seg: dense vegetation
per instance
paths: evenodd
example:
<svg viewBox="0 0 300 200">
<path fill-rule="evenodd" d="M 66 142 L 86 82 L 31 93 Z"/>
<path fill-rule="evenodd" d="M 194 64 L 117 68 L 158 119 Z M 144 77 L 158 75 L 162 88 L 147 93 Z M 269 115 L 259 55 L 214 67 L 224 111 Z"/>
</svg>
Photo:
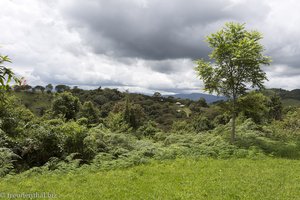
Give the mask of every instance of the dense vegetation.
<svg viewBox="0 0 300 200">
<path fill-rule="evenodd" d="M 202 99 L 195 101 L 170 98 L 163 97 L 157 93 L 152 96 L 138 94 L 122 93 L 115 89 L 82 90 L 75 87 L 66 91 L 52 92 L 34 91 L 26 89 L 9 91 L 5 96 L 6 100 L 0 107 L 1 119 L 1 175 L 23 172 L 27 170 L 49 170 L 79 166 L 90 164 L 107 169 L 130 166 L 148 162 L 154 159 L 158 160 L 171 159 L 184 156 L 207 156 L 217 158 L 239 158 L 254 157 L 264 155 L 296 159 L 300 158 L 300 131 L 300 109 L 296 107 L 283 107 L 279 97 L 272 89 L 263 93 L 254 91 L 240 97 L 238 101 L 239 105 L 239 114 L 237 122 L 237 138 L 234 144 L 230 144 L 230 118 L 226 110 L 229 102 L 219 102 L 209 105 Z"/>
</svg>

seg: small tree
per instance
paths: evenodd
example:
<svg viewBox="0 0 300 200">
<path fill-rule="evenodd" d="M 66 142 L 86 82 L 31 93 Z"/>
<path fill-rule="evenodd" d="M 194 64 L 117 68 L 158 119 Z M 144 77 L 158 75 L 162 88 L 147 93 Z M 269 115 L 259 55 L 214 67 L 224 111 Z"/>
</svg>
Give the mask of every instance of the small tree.
<svg viewBox="0 0 300 200">
<path fill-rule="evenodd" d="M 270 101 L 268 107 L 269 105 L 270 110 L 269 111 L 269 116 L 271 119 L 280 120 L 282 119 L 283 104 L 282 103 L 279 95 L 275 93 L 276 94 L 274 94 L 270 97 Z"/>
<path fill-rule="evenodd" d="M 99 111 L 94 105 L 91 101 L 87 101 L 86 103 L 85 101 L 81 109 L 80 113 L 80 117 L 83 117 L 88 119 L 88 123 L 90 124 L 94 124 L 99 122 L 99 117 L 100 113 Z"/>
<path fill-rule="evenodd" d="M 45 88 L 47 92 L 47 93 L 51 93 L 53 89 L 53 85 L 51 84 L 49 84 L 45 86 Z"/>
<path fill-rule="evenodd" d="M 66 85 L 56 85 L 55 89 L 56 91 L 56 92 L 60 93 L 66 91 L 70 91 L 70 87 Z"/>
<path fill-rule="evenodd" d="M 161 93 L 157 92 L 156 91 L 153 95 L 153 97 L 157 100 L 161 100 L 162 96 Z"/>
<path fill-rule="evenodd" d="M 52 111 L 55 117 L 56 116 L 60 115 L 62 116 L 66 119 L 68 120 L 75 119 L 79 110 L 81 105 L 79 100 L 78 98 L 73 96 L 72 94 L 68 92 L 64 92 L 56 96 L 52 103 Z"/>
<path fill-rule="evenodd" d="M 45 87 L 38 85 L 32 88 L 36 91 L 42 91 L 40 92 L 44 93 Z"/>
<path fill-rule="evenodd" d="M 226 23 L 225 27 L 219 31 L 207 37 L 207 41 L 210 47 L 213 48 L 210 58 L 214 63 L 207 62 L 202 59 L 196 61 L 198 66 L 195 69 L 198 75 L 204 82 L 204 90 L 210 93 L 216 92 L 227 97 L 231 100 L 232 126 L 231 141 L 233 143 L 235 139 L 235 123 L 237 112 L 236 103 L 238 97 L 246 92 L 249 86 L 253 88 L 263 88 L 264 80 L 267 80 L 265 72 L 259 67 L 262 65 L 269 65 L 271 61 L 269 57 L 263 55 L 264 47 L 258 42 L 262 39 L 262 35 L 256 31 L 247 31 L 244 24 L 234 23 Z"/>
</svg>

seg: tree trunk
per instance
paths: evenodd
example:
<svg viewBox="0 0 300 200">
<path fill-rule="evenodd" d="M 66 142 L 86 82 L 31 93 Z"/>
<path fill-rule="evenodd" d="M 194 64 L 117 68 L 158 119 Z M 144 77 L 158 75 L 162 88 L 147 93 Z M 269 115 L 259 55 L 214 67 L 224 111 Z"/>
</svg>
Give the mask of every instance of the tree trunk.
<svg viewBox="0 0 300 200">
<path fill-rule="evenodd" d="M 235 140 L 236 124 L 236 97 L 234 94 L 233 98 L 232 109 L 232 123 L 231 138 L 231 144 L 233 144 Z"/>
<path fill-rule="evenodd" d="M 232 119 L 232 123 L 231 138 L 231 144 L 233 144 L 235 140 L 235 134 L 236 124 L 235 120 L 236 122 L 236 117 L 235 112 L 233 112 Z"/>
</svg>

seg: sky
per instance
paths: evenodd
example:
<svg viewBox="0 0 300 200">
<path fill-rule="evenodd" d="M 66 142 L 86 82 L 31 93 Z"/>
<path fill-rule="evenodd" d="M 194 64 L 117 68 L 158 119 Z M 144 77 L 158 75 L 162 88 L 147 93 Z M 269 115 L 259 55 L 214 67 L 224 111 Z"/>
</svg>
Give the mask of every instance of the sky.
<svg viewBox="0 0 300 200">
<path fill-rule="evenodd" d="M 264 84 L 269 88 L 281 88 L 290 90 L 300 88 L 300 11 L 300 1 L 294 0 L 158 0 L 55 0 L 48 1 L 33 0 L 0 0 L 0 17 L 1 30 L 0 37 L 0 54 L 9 56 L 14 62 L 8 65 L 20 76 L 24 77 L 30 85 L 63 84 L 85 88 L 111 87 L 123 90 L 127 89 L 131 92 L 151 93 L 158 91 L 165 94 L 202 92 L 203 84 L 197 77 L 194 68 L 196 58 L 206 58 L 210 51 L 204 37 L 223 27 L 225 22 L 236 22 L 245 23 L 248 30 L 257 30 L 265 36 L 262 42 L 265 48 L 265 55 L 271 56 L 273 61 L 271 65 L 262 68 L 267 74 L 269 81 Z"/>
</svg>

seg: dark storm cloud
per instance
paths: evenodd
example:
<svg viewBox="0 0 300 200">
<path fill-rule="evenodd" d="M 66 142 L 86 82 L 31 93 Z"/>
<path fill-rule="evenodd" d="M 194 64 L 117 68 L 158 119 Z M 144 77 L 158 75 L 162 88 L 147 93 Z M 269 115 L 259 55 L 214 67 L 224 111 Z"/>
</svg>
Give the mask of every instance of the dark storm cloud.
<svg viewBox="0 0 300 200">
<path fill-rule="evenodd" d="M 165 60 L 151 60 L 147 61 L 147 66 L 151 68 L 152 70 L 157 72 L 169 74 L 177 72 L 177 73 L 181 73 L 185 71 L 190 68 L 192 68 L 194 64 L 191 60 L 187 59 L 167 59 Z M 189 68 L 185 67 L 188 66 L 189 66 Z"/>
<path fill-rule="evenodd" d="M 273 62 L 272 64 L 274 65 L 285 66 L 280 68 L 285 70 L 281 70 L 279 76 L 290 76 L 288 77 L 299 76 L 300 74 L 300 52 L 296 55 L 290 55 L 293 53 L 289 52 L 286 52 L 284 53 L 280 51 L 277 52 L 275 51 L 270 53 L 272 56 Z M 271 65 L 270 69 L 272 67 Z"/>
<path fill-rule="evenodd" d="M 226 20 L 243 20 L 251 16 L 252 19 L 262 17 L 268 11 L 267 7 L 263 5 L 250 9 L 244 3 L 234 4 L 229 0 L 213 0 L 207 1 L 192 0 L 188 1 L 178 0 L 163 0 L 139 1 L 113 0 L 109 1 L 99 0 L 93 0 L 91 1 L 77 1 L 67 5 L 63 11 L 66 17 L 69 21 L 71 27 L 76 28 L 81 33 L 87 44 L 91 45 L 93 49 L 96 53 L 119 57 L 136 57 L 146 59 L 160 60 L 178 58 L 193 58 L 206 57 L 209 52 L 207 46 L 203 41 L 205 35 L 219 27 Z M 256 15 L 251 14 L 256 13 Z"/>
<path fill-rule="evenodd" d="M 146 91 L 151 93 L 155 91 L 176 92 L 194 91 L 201 88 L 201 81 L 196 77 L 193 59 L 206 57 L 210 50 L 204 40 L 205 36 L 220 29 L 227 21 L 235 21 L 246 23 L 246 29 L 255 29 L 264 34 L 263 44 L 266 49 L 266 54 L 272 57 L 273 61 L 272 65 L 264 68 L 267 73 L 269 80 L 267 87 L 281 87 L 287 89 L 300 88 L 300 72 L 299 68 L 300 58 L 300 29 L 298 25 L 300 18 L 300 3 L 296 0 L 194 0 L 65 0 L 42 1 L 32 0 L 22 1 L 0 0 L 0 23 L 8 25 L 1 30 L 0 41 L 3 46 L 0 53 L 8 54 L 14 62 L 10 65 L 16 72 L 27 79 L 31 85 L 53 83 L 95 87 L 102 85 L 134 90 L 138 92 Z"/>
</svg>

